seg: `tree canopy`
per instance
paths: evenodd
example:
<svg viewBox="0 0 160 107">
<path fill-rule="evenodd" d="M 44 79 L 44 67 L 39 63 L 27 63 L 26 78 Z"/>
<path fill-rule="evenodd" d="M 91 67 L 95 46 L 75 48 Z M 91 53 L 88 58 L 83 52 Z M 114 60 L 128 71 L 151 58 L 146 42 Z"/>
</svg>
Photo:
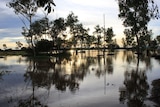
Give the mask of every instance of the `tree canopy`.
<svg viewBox="0 0 160 107">
<path fill-rule="evenodd" d="M 154 0 L 118 0 L 119 10 L 119 14 L 118 16 L 123 20 L 123 24 L 128 30 L 125 34 L 129 35 L 128 36 L 132 35 L 130 36 L 136 37 L 138 47 L 138 51 L 139 51 L 140 43 L 140 38 L 148 35 L 148 25 L 149 21 L 153 18 L 153 19 L 157 18 L 157 19 L 159 18 L 159 14 L 158 7 L 155 3 Z"/>
<path fill-rule="evenodd" d="M 8 6 L 14 8 L 15 12 L 18 13 L 16 12 L 20 13 L 18 12 L 22 10 L 22 7 L 24 11 L 24 8 L 29 7 L 30 7 L 30 5 L 34 6 L 34 9 L 33 9 L 29 12 L 36 11 L 38 7 L 43 7 L 45 11 L 48 11 L 46 12 L 50 13 L 52 9 L 54 11 L 53 5 L 54 6 L 56 6 L 53 0 L 11 0 L 13 1 L 9 2 Z"/>
</svg>

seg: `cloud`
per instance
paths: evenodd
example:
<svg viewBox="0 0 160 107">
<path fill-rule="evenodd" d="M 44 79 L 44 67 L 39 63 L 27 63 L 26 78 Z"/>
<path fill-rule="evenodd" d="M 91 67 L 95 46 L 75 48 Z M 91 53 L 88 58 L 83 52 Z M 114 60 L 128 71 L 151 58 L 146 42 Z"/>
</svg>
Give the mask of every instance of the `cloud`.
<svg viewBox="0 0 160 107">
<path fill-rule="evenodd" d="M 21 35 L 22 29 L 20 28 L 3 28 L 5 29 L 0 29 L 0 38 L 9 37 L 21 36 L 22 34 Z"/>
<path fill-rule="evenodd" d="M 24 44 L 25 47 L 26 45 L 26 41 L 23 35 L 21 35 L 20 31 L 21 33 L 21 29 L 17 28 L 9 28 L 7 29 L 0 29 L 0 49 L 3 49 L 3 44 L 6 44 L 8 48 L 10 48 L 15 49 L 16 45 L 16 42 L 19 41 Z"/>
<path fill-rule="evenodd" d="M 9 48 L 15 49 L 17 47 L 16 42 L 19 41 L 24 45 L 22 46 L 26 46 L 27 45 L 23 36 L 18 36 L 16 37 L 11 37 L 13 38 L 9 37 L 5 37 L 1 39 L 0 40 L 0 49 L 3 49 L 3 44 L 6 44 L 8 49 Z"/>
<path fill-rule="evenodd" d="M 14 13 L 13 9 L 10 8 L 6 6 L 7 2 L 8 4 L 10 0 L 4 0 L 2 1 L 0 0 L 0 11 L 1 9 L 0 14 L 1 14 L 0 21 L 0 29 L 9 28 L 13 28 L 22 27 L 23 24 L 16 14 Z"/>
<path fill-rule="evenodd" d="M 109 1 L 107 2 L 103 0 L 94 1 L 92 0 L 67 0 L 59 1 L 55 0 L 55 2 L 57 5 L 55 8 L 54 18 L 55 17 L 66 17 L 72 10 L 81 22 L 85 25 L 92 25 L 94 26 L 98 24 L 103 25 L 103 14 L 107 15 L 106 16 L 106 23 L 111 26 L 113 22 L 116 22 L 113 20 L 118 20 L 118 6 L 116 1 Z M 111 10 L 113 11 L 110 11 Z"/>
<path fill-rule="evenodd" d="M 0 13 L 1 15 L 0 19 L 4 19 L 4 18 L 9 17 L 12 18 L 10 17 L 15 17 L 16 16 L 13 10 L 14 9 L 12 9 L 8 7 L 7 6 L 8 2 L 9 4 L 9 0 L 2 0 L 4 1 L 0 1 L 0 11 L 1 9 Z"/>
<path fill-rule="evenodd" d="M 109 1 L 101 0 L 93 0 L 95 1 L 91 0 L 66 0 L 69 2 L 74 3 L 72 4 L 77 5 L 89 7 L 93 7 L 97 8 L 102 7 L 112 8 L 117 7 L 115 5 L 116 1 L 111 1 L 107 0 Z"/>
</svg>

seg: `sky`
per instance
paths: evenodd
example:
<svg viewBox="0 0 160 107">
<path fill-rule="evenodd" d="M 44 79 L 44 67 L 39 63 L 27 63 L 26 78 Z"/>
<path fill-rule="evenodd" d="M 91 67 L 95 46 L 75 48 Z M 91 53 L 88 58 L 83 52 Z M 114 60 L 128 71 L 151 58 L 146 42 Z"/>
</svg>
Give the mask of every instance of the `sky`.
<svg viewBox="0 0 160 107">
<path fill-rule="evenodd" d="M 122 26 L 122 21 L 118 16 L 119 11 L 118 6 L 117 0 L 54 0 L 56 7 L 54 7 L 54 12 L 48 15 L 48 17 L 52 20 L 53 20 L 60 17 L 66 18 L 68 14 L 72 12 L 77 16 L 78 16 L 79 21 L 87 28 L 91 28 L 91 33 L 96 25 L 101 25 L 99 26 L 104 27 L 104 15 L 105 17 L 105 28 L 107 28 L 112 27 L 114 32 L 116 36 L 115 37 L 117 40 L 119 44 L 121 44 L 121 40 L 124 35 L 123 33 L 124 29 L 123 24 Z M 8 48 L 10 48 L 14 49 L 16 46 L 16 41 L 20 41 L 25 44 L 25 40 L 21 32 L 22 32 L 22 28 L 24 25 L 18 16 L 14 13 L 13 9 L 11 9 L 5 5 L 12 0 L 0 0 L 0 48 L 3 49 L 3 44 L 6 44 Z M 153 31 L 153 38 L 154 38 L 158 35 L 160 35 L 160 19 L 158 20 L 153 20 L 149 23 L 148 27 Z M 35 19 L 39 19 L 45 16 L 43 9 L 39 9 L 35 17 Z M 156 3 L 159 7 L 159 11 L 160 9 L 160 2 L 159 0 L 155 0 Z"/>
</svg>

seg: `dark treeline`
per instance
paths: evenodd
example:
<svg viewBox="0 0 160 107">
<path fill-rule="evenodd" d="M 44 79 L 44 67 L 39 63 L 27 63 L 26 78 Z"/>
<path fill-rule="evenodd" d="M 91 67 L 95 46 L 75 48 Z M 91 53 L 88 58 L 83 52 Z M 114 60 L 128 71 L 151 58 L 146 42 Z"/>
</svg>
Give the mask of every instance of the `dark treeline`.
<svg viewBox="0 0 160 107">
<path fill-rule="evenodd" d="M 16 14 L 20 15 L 26 19 L 29 23 L 29 28 L 26 24 L 24 20 L 21 21 L 26 25 L 22 28 L 23 30 L 22 34 L 25 37 L 29 47 L 27 48 L 31 49 L 34 56 L 41 52 L 49 52 L 49 53 L 53 52 L 58 53 L 65 49 L 77 48 L 82 49 L 86 49 L 97 48 L 95 49 L 104 48 L 108 48 L 112 50 L 114 48 L 119 48 L 116 39 L 112 40 L 115 35 L 112 27 L 108 28 L 101 27 L 97 24 L 94 28 L 94 33 L 93 31 L 91 36 L 89 28 L 85 28 L 76 15 L 72 12 L 68 15 L 66 19 L 62 17 L 60 17 L 54 20 L 49 20 L 46 15 L 42 18 L 38 20 L 33 21 L 33 17 L 34 17 L 39 7 L 43 7 L 45 11 L 49 14 L 53 8 L 54 9 L 55 3 L 51 0 L 14 0 L 8 3 L 8 7 L 13 8 Z M 156 49 L 159 43 L 159 36 L 155 39 L 152 38 L 152 30 L 148 30 L 148 24 L 151 19 L 159 18 L 159 13 L 158 8 L 156 4 L 153 0 L 143 0 L 139 1 L 135 0 L 118 0 L 119 12 L 118 17 L 123 20 L 123 24 L 126 29 L 124 30 L 125 38 L 122 38 L 122 43 L 124 48 L 132 48 L 136 49 L 137 53 L 140 53 L 145 50 L 155 51 L 152 49 Z M 3 46 L 6 48 L 6 45 Z"/>
</svg>

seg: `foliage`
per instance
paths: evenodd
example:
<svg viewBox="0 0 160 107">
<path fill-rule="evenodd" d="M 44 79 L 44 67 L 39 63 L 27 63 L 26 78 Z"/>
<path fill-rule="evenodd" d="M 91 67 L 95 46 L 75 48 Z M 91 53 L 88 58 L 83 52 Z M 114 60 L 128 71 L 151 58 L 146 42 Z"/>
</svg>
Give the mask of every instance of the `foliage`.
<svg viewBox="0 0 160 107">
<path fill-rule="evenodd" d="M 159 34 L 156 38 L 156 39 L 160 45 L 160 36 Z"/>
<path fill-rule="evenodd" d="M 74 30 L 75 24 L 79 22 L 78 17 L 79 16 L 76 16 L 72 11 L 67 17 L 66 22 L 66 24 L 69 28 L 70 26 L 70 32 L 73 33 L 74 33 Z"/>
<path fill-rule="evenodd" d="M 34 5 L 34 6 L 37 11 L 37 8 L 42 7 L 44 7 L 44 10 L 48 12 L 46 13 L 50 13 L 53 7 L 51 6 L 56 6 L 53 0 L 11 0 L 13 1 L 9 2 L 8 6 L 14 8 L 15 10 L 15 12 L 21 10 L 23 9 L 21 8 L 26 8 L 28 6 L 29 8 L 29 5 L 32 5 L 30 4 Z M 34 9 L 33 11 L 35 11 Z M 22 13 L 24 13 L 23 11 Z M 54 9 L 53 10 L 54 12 Z"/>
<path fill-rule="evenodd" d="M 135 40 L 133 35 L 132 34 L 131 30 L 127 29 L 126 30 L 125 28 L 124 33 L 126 37 L 125 39 L 127 47 L 128 46 L 135 46 Z"/>
<path fill-rule="evenodd" d="M 108 28 L 106 33 L 105 31 L 105 37 L 106 35 L 105 41 L 110 44 L 113 40 L 112 39 L 115 35 L 112 28 L 113 27 L 109 28 Z"/>
<path fill-rule="evenodd" d="M 33 36 L 37 36 L 41 37 L 45 34 L 46 34 L 48 29 L 49 29 L 49 19 L 45 17 L 39 20 L 34 21 L 36 22 L 31 23 L 30 28 L 31 32 Z M 39 37 L 35 37 L 37 38 Z"/>
<path fill-rule="evenodd" d="M 98 47 L 98 49 L 101 43 L 101 40 L 102 36 L 101 38 L 102 31 L 102 27 L 101 29 L 99 25 L 97 25 L 94 27 L 95 31 L 94 30 L 93 34 L 96 38 L 97 39 L 97 43 L 96 43 Z"/>
<path fill-rule="evenodd" d="M 38 41 L 39 41 L 45 37 L 44 35 L 45 35 L 49 32 L 47 32 L 49 28 L 49 22 L 48 18 L 44 17 L 46 18 L 44 18 L 37 20 L 30 24 L 30 30 L 29 30 L 24 27 L 22 28 L 23 30 L 22 34 L 23 34 L 26 39 L 26 40 L 30 47 L 30 48 L 34 49 L 32 48 L 35 47 L 35 43 Z"/>
<path fill-rule="evenodd" d="M 57 42 L 59 37 L 63 37 L 61 38 L 65 37 L 64 32 L 66 29 L 66 24 L 64 18 L 59 18 L 55 20 L 50 22 L 50 26 L 51 30 L 50 28 L 50 34 L 53 41 L 54 46 L 56 46 L 57 43 L 55 42 Z"/>
<path fill-rule="evenodd" d="M 76 16 L 72 11 L 67 17 L 66 22 L 66 26 L 69 28 L 70 32 L 71 36 L 72 34 L 72 43 L 74 46 L 75 47 L 76 47 L 77 41 L 77 36 L 78 30 L 77 32 L 78 25 L 79 19 L 78 21 L 78 16 Z"/>
<path fill-rule="evenodd" d="M 47 52 L 51 50 L 53 46 L 52 42 L 47 40 L 41 39 L 43 40 L 39 41 L 35 44 L 36 46 L 36 51 L 39 52 Z"/>
<path fill-rule="evenodd" d="M 86 40 L 87 47 L 89 48 L 96 40 L 95 36 L 91 35 L 87 35 Z"/>
<path fill-rule="evenodd" d="M 38 8 L 40 7 L 44 7 L 46 11 L 48 11 L 49 14 L 51 11 L 51 4 L 55 6 L 54 2 L 52 1 L 54 0 L 11 0 L 13 1 L 9 2 L 8 7 L 13 8 L 16 14 L 18 15 L 22 15 L 22 16 L 23 18 L 20 17 L 19 17 L 25 26 L 24 28 L 23 26 L 23 30 L 22 34 L 26 37 L 26 39 L 33 51 L 34 56 L 36 55 L 35 50 L 34 43 L 33 38 L 34 40 L 34 32 L 32 32 L 33 28 L 31 28 L 32 21 L 32 17 L 35 16 L 36 13 Z M 29 27 L 27 27 L 27 26 L 24 19 L 22 19 L 25 18 L 29 23 Z M 35 27 L 38 23 L 35 22 Z M 37 31 L 36 32 L 37 34 Z"/>
<path fill-rule="evenodd" d="M 23 45 L 23 44 L 19 41 L 16 42 L 17 48 L 21 49 Z"/>
<path fill-rule="evenodd" d="M 31 0 L 14 0 L 10 2 L 9 2 L 8 6 L 11 8 L 13 8 L 15 13 L 18 14 L 23 15 L 21 16 L 25 17 L 29 22 L 31 19 L 30 20 L 31 16 L 34 16 L 37 10 L 37 6 L 35 1 Z"/>
<path fill-rule="evenodd" d="M 138 46 L 138 52 L 140 47 L 140 46 L 143 39 L 139 39 L 142 37 L 140 36 L 146 37 L 148 34 L 148 28 L 147 26 L 151 18 L 159 18 L 158 9 L 157 4 L 156 6 L 153 0 L 139 0 L 141 1 L 135 0 L 118 0 L 119 8 L 119 16 L 123 21 L 123 25 L 128 29 L 127 34 L 127 35 L 131 40 L 135 37 L 136 37 L 136 41 Z M 129 40 L 128 42 L 130 43 L 131 41 Z"/>
<path fill-rule="evenodd" d="M 3 44 L 4 51 L 5 50 L 7 49 L 7 45 L 5 44 Z"/>
</svg>

